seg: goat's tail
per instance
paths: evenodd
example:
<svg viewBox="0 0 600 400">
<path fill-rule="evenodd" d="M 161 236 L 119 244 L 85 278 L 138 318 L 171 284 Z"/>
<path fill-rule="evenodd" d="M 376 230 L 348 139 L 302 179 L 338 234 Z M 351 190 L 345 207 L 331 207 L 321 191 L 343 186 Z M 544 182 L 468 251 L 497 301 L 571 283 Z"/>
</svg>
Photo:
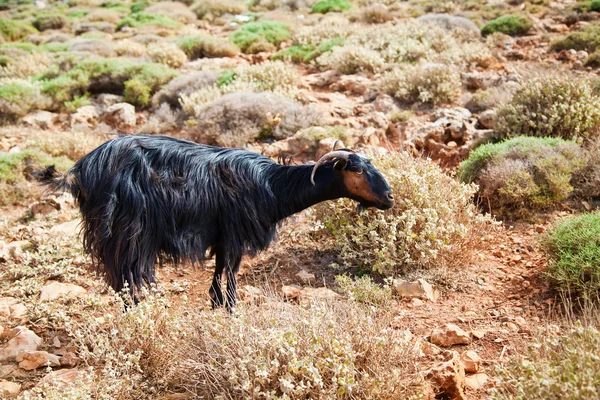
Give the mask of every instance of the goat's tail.
<svg viewBox="0 0 600 400">
<path fill-rule="evenodd" d="M 73 187 L 72 182 L 72 177 L 70 172 L 63 174 L 56 170 L 55 166 L 52 165 L 45 168 L 44 170 L 38 171 L 33 174 L 37 181 L 44 185 L 48 186 L 50 190 L 57 192 L 63 192 L 67 191 L 72 192 Z"/>
</svg>

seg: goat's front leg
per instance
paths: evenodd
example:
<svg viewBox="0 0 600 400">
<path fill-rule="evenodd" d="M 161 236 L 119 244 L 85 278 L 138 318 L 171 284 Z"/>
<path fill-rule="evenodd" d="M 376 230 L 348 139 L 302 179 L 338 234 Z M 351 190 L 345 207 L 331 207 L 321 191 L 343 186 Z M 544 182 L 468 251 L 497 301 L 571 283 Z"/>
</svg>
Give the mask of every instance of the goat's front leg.
<svg viewBox="0 0 600 400">
<path fill-rule="evenodd" d="M 224 304 L 224 300 L 223 295 L 221 288 L 221 284 L 223 271 L 225 267 L 226 261 L 222 249 L 218 248 L 216 251 L 216 264 L 212 282 L 211 286 L 209 290 L 209 294 L 211 299 L 212 309 L 220 307 Z"/>
<path fill-rule="evenodd" d="M 226 292 L 227 296 L 227 308 L 230 312 L 234 312 L 237 302 L 237 297 L 236 293 L 237 289 L 237 285 L 236 276 L 239 270 L 240 265 L 242 257 L 241 255 L 239 256 L 233 256 L 230 258 L 226 268 L 227 280 L 227 288 Z"/>
</svg>

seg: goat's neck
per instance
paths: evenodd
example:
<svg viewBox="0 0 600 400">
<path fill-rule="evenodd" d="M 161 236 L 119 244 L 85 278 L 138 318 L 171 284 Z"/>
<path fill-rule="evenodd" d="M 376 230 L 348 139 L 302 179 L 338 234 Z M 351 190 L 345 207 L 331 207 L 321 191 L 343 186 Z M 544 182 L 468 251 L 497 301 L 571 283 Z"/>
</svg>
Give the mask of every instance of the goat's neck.
<svg viewBox="0 0 600 400">
<path fill-rule="evenodd" d="M 320 202 L 337 198 L 342 197 L 336 183 L 332 166 L 323 166 L 318 168 L 315 178 L 315 186 L 310 181 L 313 165 L 285 166 L 278 165 L 273 172 L 270 182 L 270 186 L 273 193 L 278 200 L 278 205 L 277 210 L 272 210 L 275 212 L 274 219 L 278 221 L 312 206 Z"/>
</svg>

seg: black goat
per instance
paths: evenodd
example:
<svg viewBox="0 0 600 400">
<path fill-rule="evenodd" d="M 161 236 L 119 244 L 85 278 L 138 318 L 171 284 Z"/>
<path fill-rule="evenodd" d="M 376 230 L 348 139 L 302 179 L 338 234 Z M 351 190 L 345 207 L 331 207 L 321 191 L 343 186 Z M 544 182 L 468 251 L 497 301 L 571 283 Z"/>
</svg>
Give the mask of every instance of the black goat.
<svg viewBox="0 0 600 400">
<path fill-rule="evenodd" d="M 356 200 L 361 208 L 372 207 L 387 209 L 393 206 L 393 199 L 387 182 L 365 157 L 347 149 L 336 150 L 324 156 L 315 164 L 291 166 L 278 164 L 266 157 L 244 150 L 213 147 L 167 137 L 142 135 L 120 137 L 105 143 L 82 158 L 62 177 L 51 166 L 40 174 L 40 180 L 58 189 L 69 190 L 78 202 L 82 215 L 84 248 L 92 257 L 99 270 L 103 271 L 113 289 L 120 292 L 127 283 L 134 297 L 136 289 L 154 282 L 154 267 L 157 260 L 202 262 L 210 248 L 210 256 L 216 254 L 216 266 L 210 291 L 213 307 L 225 304 L 221 288 L 222 273 L 225 269 L 227 280 L 227 304 L 229 309 L 236 305 L 236 275 L 243 255 L 266 249 L 275 236 L 278 221 L 322 201 L 344 197 Z"/>
</svg>

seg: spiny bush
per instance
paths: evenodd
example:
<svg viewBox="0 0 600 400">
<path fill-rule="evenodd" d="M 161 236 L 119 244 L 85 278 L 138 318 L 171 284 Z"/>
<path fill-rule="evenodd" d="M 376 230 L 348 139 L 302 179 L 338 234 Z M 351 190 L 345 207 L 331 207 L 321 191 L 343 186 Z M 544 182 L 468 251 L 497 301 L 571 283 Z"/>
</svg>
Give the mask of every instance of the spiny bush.
<svg viewBox="0 0 600 400">
<path fill-rule="evenodd" d="M 356 33 L 358 29 L 358 25 L 352 24 L 345 18 L 335 15 L 333 16 L 326 16 L 315 25 L 302 27 L 294 34 L 293 41 L 295 45 L 299 45 L 301 46 L 308 45 L 316 47 L 327 41 L 348 37 Z"/>
<path fill-rule="evenodd" d="M 239 49 L 233 44 L 221 39 L 207 35 L 191 35 L 189 36 L 185 36 L 177 40 L 177 44 L 181 50 L 183 50 L 190 60 L 193 60 L 206 57 L 214 58 L 227 57 L 232 57 L 239 53 Z"/>
<path fill-rule="evenodd" d="M 533 26 L 533 22 L 529 18 L 518 15 L 505 15 L 489 22 L 482 28 L 481 33 L 485 36 L 497 32 L 501 32 L 512 36 L 526 34 Z"/>
<path fill-rule="evenodd" d="M 454 267 L 458 265 L 460 256 L 463 261 L 468 260 L 477 244 L 476 237 L 488 226 L 490 219 L 479 215 L 471 200 L 477 186 L 462 184 L 449 177 L 432 161 L 413 157 L 405 152 L 373 157 L 373 163 L 382 173 L 391 186 L 396 203 L 393 208 L 384 212 L 373 210 L 359 214 L 355 212 L 355 203 L 347 199 L 321 203 L 316 206 L 316 215 L 326 227 L 324 233 L 332 235 L 345 265 L 370 269 L 385 275 L 394 275 L 412 268 Z"/>
<path fill-rule="evenodd" d="M 600 350 L 600 331 L 594 326 L 584 326 L 578 322 L 572 326 L 559 332 L 541 332 L 536 335 L 532 343 L 528 348 L 524 358 L 515 358 L 504 365 L 500 365 L 496 374 L 497 388 L 493 394 L 493 398 L 499 400 L 515 399 L 520 400 L 568 400 L 591 399 L 600 397 L 600 359 L 596 356 Z"/>
<path fill-rule="evenodd" d="M 469 158 L 461 163 L 458 170 L 458 175 L 463 182 L 479 184 L 478 195 L 483 205 L 496 215 L 509 218 L 527 216 L 536 210 L 541 210 L 552 207 L 568 198 L 573 190 L 571 180 L 574 174 L 583 169 L 586 163 L 585 153 L 576 143 L 555 138 L 518 137 L 498 144 L 486 144 L 479 147 L 470 154 Z"/>
<path fill-rule="evenodd" d="M 351 3 L 346 0 L 320 0 L 312 5 L 311 11 L 314 13 L 318 13 L 325 14 L 331 12 L 339 12 L 343 11 L 348 10 L 352 7 Z"/>
<path fill-rule="evenodd" d="M 5 40 L 12 41 L 19 40 L 24 37 L 38 32 L 30 23 L 23 21 L 10 19 L 0 18 L 0 32 Z"/>
<path fill-rule="evenodd" d="M 46 14 L 40 15 L 35 18 L 33 22 L 33 26 L 40 31 L 51 29 L 62 29 L 66 25 L 67 21 L 66 17 L 64 15 L 56 13 Z"/>
<path fill-rule="evenodd" d="M 233 14 L 241 14 L 244 10 L 243 3 L 235 0 L 199 0 L 191 6 L 191 10 L 196 14 L 199 19 L 212 20 L 226 13 Z"/>
<path fill-rule="evenodd" d="M 162 1 L 145 8 L 145 12 L 152 14 L 158 14 L 166 16 L 176 21 L 180 22 L 184 24 L 188 24 L 193 23 L 196 19 L 196 14 L 190 10 L 189 10 L 187 6 L 181 2 L 171 1 Z"/>
<path fill-rule="evenodd" d="M 146 52 L 146 47 L 144 44 L 136 42 L 132 40 L 128 39 L 125 39 L 114 42 L 113 47 L 114 52 L 119 56 L 124 56 L 139 57 L 143 56 Z"/>
<path fill-rule="evenodd" d="M 543 236 L 541 243 L 550 261 L 545 275 L 556 288 L 573 296 L 580 296 L 592 298 L 597 298 L 600 288 L 600 212 L 595 212 L 561 220 Z"/>
<path fill-rule="evenodd" d="M 170 107 L 177 108 L 181 107 L 180 101 L 180 97 L 188 96 L 197 91 L 210 87 L 215 87 L 218 79 L 219 73 L 211 70 L 209 71 L 197 71 L 176 77 L 163 87 L 154 96 L 152 100 L 153 105 L 156 109 L 163 103 L 167 103 Z M 188 115 L 195 115 L 193 109 Z"/>
<path fill-rule="evenodd" d="M 149 45 L 147 49 L 147 54 L 153 62 L 164 64 L 172 68 L 178 68 L 187 61 L 187 56 L 176 44 L 164 41 L 162 42 L 157 42 Z"/>
<path fill-rule="evenodd" d="M 392 301 L 392 295 L 391 288 L 387 283 L 381 286 L 377 284 L 367 275 L 354 279 L 347 275 L 337 275 L 335 279 L 343 293 L 347 295 L 350 301 L 354 301 L 372 306 L 381 307 L 385 307 L 390 305 Z"/>
<path fill-rule="evenodd" d="M 118 31 L 119 30 L 127 26 L 134 28 L 151 25 L 155 26 L 159 26 L 173 28 L 181 27 L 181 23 L 170 18 L 166 16 L 162 15 L 151 14 L 143 12 L 139 12 L 137 13 L 133 13 L 121 20 L 117 26 Z"/>
<path fill-rule="evenodd" d="M 578 50 L 584 50 L 591 53 L 600 48 L 600 24 L 592 24 L 587 26 L 586 26 L 579 30 L 570 33 L 564 37 L 554 40 L 551 44 L 551 48 L 556 51 L 573 49 Z"/>
<path fill-rule="evenodd" d="M 513 99 L 498 110 L 494 128 L 501 138 L 509 138 L 523 135 L 543 137 L 558 137 L 570 140 L 582 140 L 586 142 L 597 140 L 600 123 L 600 97 L 594 93 L 592 83 L 586 79 L 577 79 L 573 77 L 558 76 L 533 79 L 526 84 L 514 94 Z"/>
<path fill-rule="evenodd" d="M 290 136 L 303 128 L 319 124 L 322 118 L 321 113 L 310 107 L 276 95 L 272 93 L 262 93 L 245 92 L 227 94 L 198 108 L 195 128 L 190 128 L 189 135 L 195 141 L 229 147 L 242 147 L 257 140 L 270 138 L 283 139 Z"/>
<path fill-rule="evenodd" d="M 46 109 L 52 102 L 50 98 L 42 94 L 42 86 L 39 82 L 35 82 L 25 79 L 4 78 L 6 79 L 0 79 L 0 113 L 8 117 L 17 117 L 26 115 L 30 111 L 36 109 Z"/>
<path fill-rule="evenodd" d="M 44 53 L 38 52 L 34 52 L 34 53 L 7 59 L 5 65 L 0 67 L 0 73 L 7 78 L 19 78 L 24 79 L 38 75 L 44 72 L 54 61 L 52 57 Z"/>
<path fill-rule="evenodd" d="M 271 51 L 276 50 L 280 43 L 291 39 L 291 34 L 288 25 L 277 21 L 262 21 L 260 22 L 252 22 L 242 26 L 230 35 L 230 40 L 245 53 L 256 53 L 262 51 Z"/>
<path fill-rule="evenodd" d="M 380 90 L 397 98 L 403 101 L 412 103 L 417 101 L 436 104 L 443 103 L 451 103 L 457 96 L 460 91 L 461 85 L 460 75 L 455 67 L 442 64 L 422 63 L 418 65 L 403 65 L 383 75 L 380 82 Z"/>
<path fill-rule="evenodd" d="M 117 25 L 122 19 L 122 15 L 119 13 L 110 9 L 95 9 L 86 14 L 84 18 L 85 21 L 96 22 L 106 22 L 111 23 Z"/>
</svg>

